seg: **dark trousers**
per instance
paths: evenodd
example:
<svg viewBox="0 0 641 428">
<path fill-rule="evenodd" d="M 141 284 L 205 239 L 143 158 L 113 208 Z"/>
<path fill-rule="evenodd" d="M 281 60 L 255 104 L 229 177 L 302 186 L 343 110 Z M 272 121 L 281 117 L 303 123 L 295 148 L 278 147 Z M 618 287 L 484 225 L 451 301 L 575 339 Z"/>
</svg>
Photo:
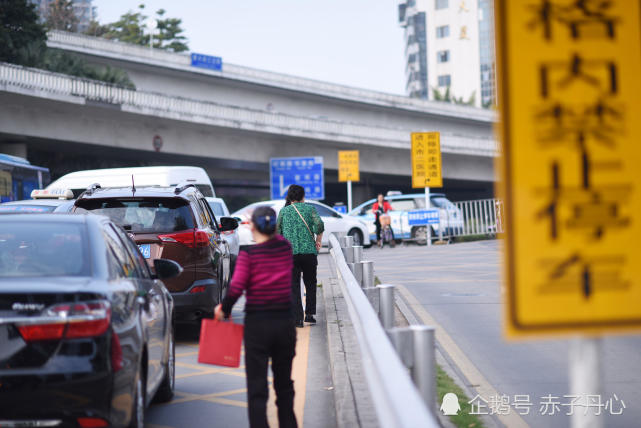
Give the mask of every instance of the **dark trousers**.
<svg viewBox="0 0 641 428">
<path fill-rule="evenodd" d="M 268 387 L 267 375 L 269 359 L 271 358 L 271 365 L 280 428 L 297 428 L 297 423 L 294 412 L 294 388 L 291 376 L 293 358 L 295 354 L 296 338 L 295 324 L 288 310 L 284 315 L 279 313 L 279 318 L 268 317 L 263 314 L 246 314 L 244 331 L 245 357 L 249 420 L 251 428 L 268 428 L 267 413 Z"/>
<path fill-rule="evenodd" d="M 313 254 L 295 254 L 293 257 L 294 262 L 292 283 L 292 287 L 294 311 L 294 316 L 297 321 L 303 321 L 304 315 L 316 315 L 316 299 L 317 277 L 317 255 Z M 304 313 L 303 311 L 300 284 L 301 272 L 302 274 L 306 292 L 306 305 Z"/>
</svg>

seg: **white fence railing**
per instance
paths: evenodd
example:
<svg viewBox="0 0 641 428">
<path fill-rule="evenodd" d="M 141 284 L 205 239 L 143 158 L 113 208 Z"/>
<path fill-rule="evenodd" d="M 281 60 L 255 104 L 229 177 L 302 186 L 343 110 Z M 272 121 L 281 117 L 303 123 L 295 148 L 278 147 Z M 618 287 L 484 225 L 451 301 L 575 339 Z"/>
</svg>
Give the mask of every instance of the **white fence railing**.
<svg viewBox="0 0 641 428">
<path fill-rule="evenodd" d="M 121 106 L 122 110 L 175 119 L 277 134 L 327 139 L 332 141 L 347 142 L 405 149 L 409 148 L 409 130 L 379 127 L 333 120 L 291 115 L 180 97 L 151 92 L 138 91 L 96 81 L 3 63 L 0 63 L 0 89 L 9 90 L 13 87 L 32 90 L 39 96 L 49 93 L 67 96 L 75 96 L 87 99 Z M 448 153 L 493 156 L 497 153 L 496 143 L 492 140 L 454 134 L 442 134 L 442 150 Z"/>
<path fill-rule="evenodd" d="M 440 220 L 439 225 L 434 234 L 433 238 L 437 238 L 442 237 L 447 238 L 463 236 L 480 235 L 485 235 L 492 236 L 504 232 L 503 203 L 500 199 L 484 199 L 480 200 L 474 200 L 454 202 L 455 209 L 450 208 L 446 209 L 444 208 L 440 209 Z"/>
</svg>

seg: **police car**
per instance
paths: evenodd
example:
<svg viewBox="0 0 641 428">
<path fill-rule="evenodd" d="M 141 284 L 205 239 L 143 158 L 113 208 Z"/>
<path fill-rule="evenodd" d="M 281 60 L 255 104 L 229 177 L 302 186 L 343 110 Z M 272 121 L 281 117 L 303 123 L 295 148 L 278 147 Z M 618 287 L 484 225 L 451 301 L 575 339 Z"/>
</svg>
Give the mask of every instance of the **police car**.
<svg viewBox="0 0 641 428">
<path fill-rule="evenodd" d="M 69 213 L 73 207 L 74 200 L 73 193 L 70 189 L 39 189 L 32 191 L 30 200 L 13 201 L 0 204 L 0 214 L 35 213 L 43 214 L 44 213 Z"/>
<path fill-rule="evenodd" d="M 413 240 L 423 245 L 426 241 L 426 226 L 409 226 L 409 212 L 425 208 L 425 193 L 409 194 L 402 194 L 395 192 L 389 192 L 385 199 L 393 207 L 390 213 L 391 224 L 395 239 L 400 240 Z M 443 227 L 443 236 L 448 236 L 455 230 L 463 227 L 463 217 L 461 211 L 441 193 L 431 193 L 430 198 L 430 208 L 439 209 L 440 224 L 431 225 L 433 239 L 438 238 L 439 228 Z M 354 208 L 349 214 L 361 220 L 367 225 L 371 240 L 376 241 L 375 217 L 371 209 L 377 199 L 371 199 Z"/>
</svg>

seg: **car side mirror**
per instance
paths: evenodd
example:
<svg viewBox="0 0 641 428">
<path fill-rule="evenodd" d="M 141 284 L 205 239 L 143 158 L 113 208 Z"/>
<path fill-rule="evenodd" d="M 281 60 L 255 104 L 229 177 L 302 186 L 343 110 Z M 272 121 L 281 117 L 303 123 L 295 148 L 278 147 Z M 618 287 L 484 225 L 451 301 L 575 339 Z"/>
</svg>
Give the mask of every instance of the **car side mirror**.
<svg viewBox="0 0 641 428">
<path fill-rule="evenodd" d="M 220 220 L 221 227 L 221 231 L 232 231 L 237 229 L 238 227 L 238 221 L 236 218 L 232 217 L 221 217 Z"/>
<path fill-rule="evenodd" d="M 183 272 L 183 268 L 176 262 L 172 260 L 164 259 L 154 259 L 154 268 L 157 279 L 169 279 L 174 278 L 178 276 Z"/>
</svg>

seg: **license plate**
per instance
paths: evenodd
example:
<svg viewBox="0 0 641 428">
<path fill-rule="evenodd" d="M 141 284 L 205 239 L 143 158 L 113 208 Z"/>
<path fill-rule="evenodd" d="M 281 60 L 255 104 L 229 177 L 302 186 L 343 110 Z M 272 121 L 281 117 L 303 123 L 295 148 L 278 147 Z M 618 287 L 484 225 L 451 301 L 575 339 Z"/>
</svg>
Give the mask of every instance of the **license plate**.
<svg viewBox="0 0 641 428">
<path fill-rule="evenodd" d="M 150 258 L 151 254 L 150 244 L 139 244 L 138 247 L 143 257 L 147 259 Z"/>
</svg>

